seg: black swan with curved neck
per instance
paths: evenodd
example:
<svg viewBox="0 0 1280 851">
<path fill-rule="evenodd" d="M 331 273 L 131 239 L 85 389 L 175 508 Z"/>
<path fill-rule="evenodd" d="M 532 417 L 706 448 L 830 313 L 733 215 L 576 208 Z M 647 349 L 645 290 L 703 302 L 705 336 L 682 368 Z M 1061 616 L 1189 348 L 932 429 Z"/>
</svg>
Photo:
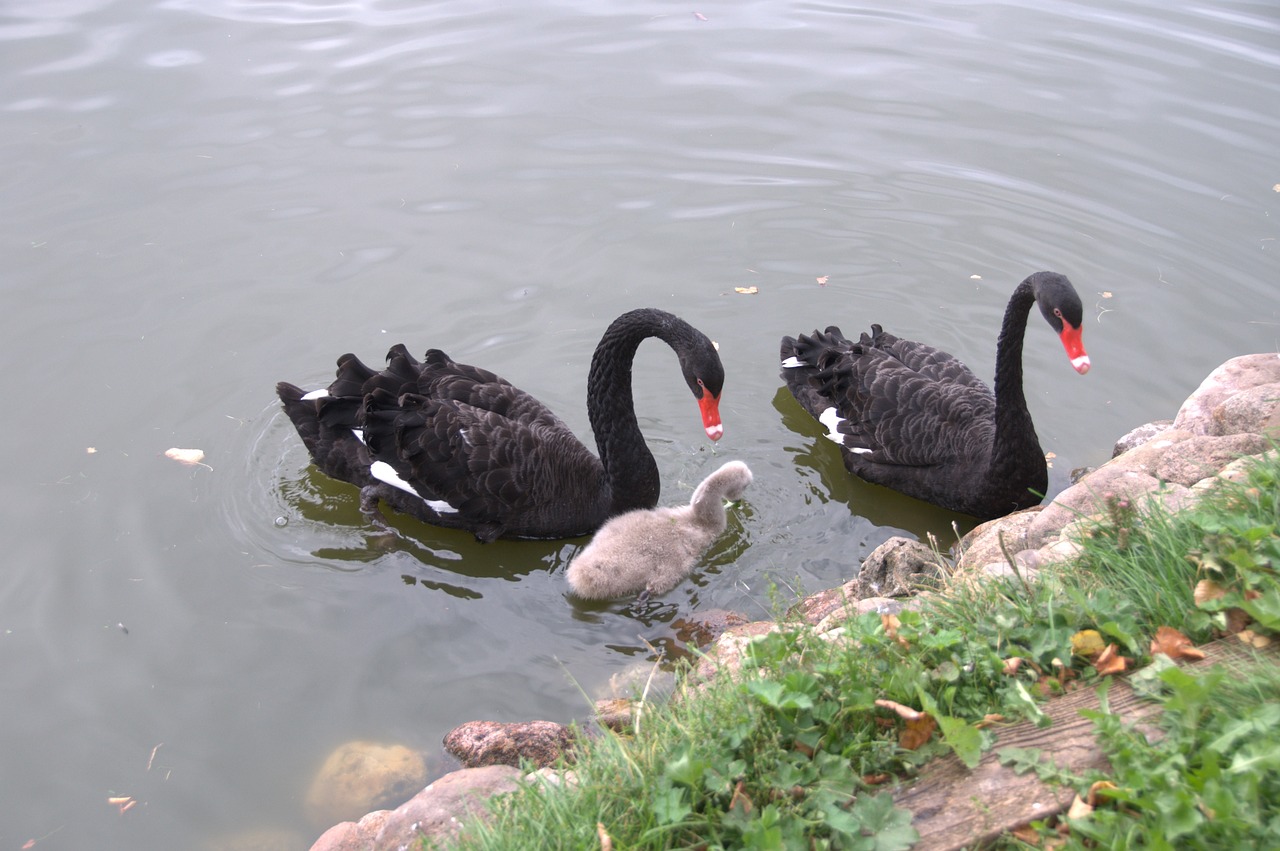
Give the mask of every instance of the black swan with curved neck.
<svg viewBox="0 0 1280 851">
<path fill-rule="evenodd" d="M 361 508 L 381 526 L 378 501 L 430 524 L 467 530 L 484 543 L 499 538 L 565 538 L 590 533 L 611 517 L 629 510 L 656 506 L 660 490 L 658 467 L 640 432 L 632 397 L 631 369 L 638 346 L 645 338 L 658 337 L 676 352 L 686 383 L 698 402 L 707 436 L 716 441 L 723 433 L 718 408 L 724 376 L 718 353 L 709 338 L 678 317 L 657 309 L 637 309 L 619 316 L 606 330 L 593 355 L 588 380 L 588 414 L 600 455 L 595 457 L 557 416 L 533 397 L 486 370 L 455 362 L 440 350 L 431 349 L 420 363 L 400 344 L 389 350 L 387 368 L 377 372 L 348 353 L 339 358 L 336 380 L 326 389 L 307 393 L 287 382 L 277 384 L 278 396 L 320 471 L 361 488 Z"/>
<path fill-rule="evenodd" d="M 1022 391 L 1022 350 L 1030 306 L 1037 303 L 1045 319 L 1060 337 L 1074 370 L 1083 375 L 1091 366 L 1082 342 L 1082 304 L 1067 277 L 1048 271 L 1030 275 L 1015 289 L 1005 311 L 997 346 L 994 393 L 954 356 L 926 344 L 900 339 L 875 326 L 856 343 L 845 338 L 837 327 L 781 341 L 782 377 L 800 404 L 829 429 L 826 437 L 839 444 L 847 469 L 860 478 L 952 510 L 987 520 L 1040 503 L 1048 484 L 1046 463 Z"/>
</svg>

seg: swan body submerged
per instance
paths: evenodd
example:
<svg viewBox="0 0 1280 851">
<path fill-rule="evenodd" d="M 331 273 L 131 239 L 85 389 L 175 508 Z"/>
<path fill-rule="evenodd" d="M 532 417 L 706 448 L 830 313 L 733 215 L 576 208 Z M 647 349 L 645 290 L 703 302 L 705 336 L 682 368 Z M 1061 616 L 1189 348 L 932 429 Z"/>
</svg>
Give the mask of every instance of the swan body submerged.
<svg viewBox="0 0 1280 851">
<path fill-rule="evenodd" d="M 645 338 L 658 337 L 676 352 L 686 384 L 698 402 L 706 435 L 716 441 L 723 433 L 718 407 L 724 379 L 723 367 L 712 341 L 687 322 L 665 311 L 649 308 L 626 312 L 611 323 L 594 351 L 588 378 L 588 415 L 600 455 L 593 455 L 552 411 L 532 396 L 487 370 L 453 361 L 445 352 L 431 348 L 420 363 L 400 344 L 388 351 L 386 369 L 374 370 L 349 353 L 339 358 L 336 379 L 326 389 L 309 392 L 285 381 L 277 384 L 277 395 L 320 471 L 361 488 L 361 506 L 374 523 L 385 526 L 377 503 L 435 525 L 471 531 L 481 542 L 504 538 L 566 538 L 591 533 L 613 515 L 657 504 L 660 488 L 657 465 L 640 432 L 632 398 L 631 371 L 636 349 Z"/>
<path fill-rule="evenodd" d="M 752 480 L 751 472 L 745 463 L 732 460 L 707 477 L 696 489 L 688 505 L 631 511 L 613 518 L 598 531 L 590 544 L 576 555 L 567 568 L 566 577 L 573 594 L 585 599 L 612 599 L 642 592 L 642 599 L 668 592 L 690 574 L 701 555 L 725 530 L 727 523 L 724 499 L 737 500 Z"/>
<path fill-rule="evenodd" d="M 1008 302 L 998 340 L 994 393 L 954 356 L 928 345 L 895 337 L 876 324 L 855 343 L 844 337 L 837 326 L 780 341 L 782 377 L 800 405 L 829 430 L 825 436 L 839 445 L 846 466 L 855 476 L 943 507 L 987 520 L 1040 503 L 1048 485 L 1046 461 L 1028 411 L 1022 387 L 1022 350 L 1028 314 L 1033 303 L 1059 336 L 1074 370 L 1083 375 L 1091 367 L 1081 339 L 1082 307 L 1077 292 L 1065 276 L 1052 272 L 1037 272 L 1018 285 Z"/>
</svg>

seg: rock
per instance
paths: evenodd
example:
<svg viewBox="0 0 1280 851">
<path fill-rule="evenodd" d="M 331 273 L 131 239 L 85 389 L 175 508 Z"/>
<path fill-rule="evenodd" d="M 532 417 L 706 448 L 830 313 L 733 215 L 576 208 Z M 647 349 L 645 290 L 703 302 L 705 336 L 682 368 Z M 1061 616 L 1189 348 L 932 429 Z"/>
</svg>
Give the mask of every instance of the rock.
<svg viewBox="0 0 1280 851">
<path fill-rule="evenodd" d="M 1252 387 L 1235 394 L 1214 409 L 1213 415 L 1216 433 L 1227 435 L 1246 433 L 1266 436 L 1275 439 L 1280 439 L 1280 383 L 1271 383 Z"/>
<path fill-rule="evenodd" d="M 997 561 L 1006 562 L 1005 551 L 1012 555 L 1029 548 L 1027 531 L 1043 509 L 1036 507 L 980 524 L 963 537 L 956 547 L 957 557 L 957 573 L 963 573 Z"/>
<path fill-rule="evenodd" d="M 734 678 L 740 675 L 743 657 L 748 647 L 755 639 L 779 630 L 779 625 L 774 622 L 761 621 L 742 625 L 730 628 L 723 633 L 704 657 L 700 659 L 690 679 L 691 683 L 706 682 L 722 674 Z"/>
<path fill-rule="evenodd" d="M 1116 457 L 1144 444 L 1156 435 L 1172 427 L 1173 420 L 1164 419 L 1147 423 L 1136 428 L 1127 433 L 1117 440 L 1113 447 L 1112 458 Z"/>
<path fill-rule="evenodd" d="M 1236 433 L 1222 436 L 1202 435 L 1194 436 L 1168 447 L 1158 460 L 1155 471 L 1155 477 L 1163 481 L 1172 482 L 1189 487 L 1204 478 L 1215 475 L 1227 464 L 1243 455 L 1252 455 L 1265 451 L 1271 444 L 1259 434 Z"/>
<path fill-rule="evenodd" d="M 541 767 L 552 765 L 563 757 L 570 756 L 575 737 L 571 729 L 564 725 L 548 721 L 537 721 L 506 723 L 491 721 L 472 721 L 459 726 L 444 737 L 444 748 L 467 768 L 497 765 L 519 766 L 523 761 Z"/>
<path fill-rule="evenodd" d="M 916 540 L 896 535 L 884 542 L 865 559 L 854 583 L 855 598 L 911 596 L 920 588 L 938 588 L 946 574 L 937 554 L 931 548 Z"/>
<path fill-rule="evenodd" d="M 595 702 L 594 719 L 599 725 L 616 732 L 625 732 L 631 730 L 633 725 L 634 709 L 637 702 L 624 698 L 600 699 Z"/>
<path fill-rule="evenodd" d="M 306 811 L 313 824 L 320 826 L 357 818 L 368 812 L 405 801 L 426 784 L 427 768 L 422 754 L 400 745 L 384 745 L 368 742 L 354 741 L 343 744 L 329 755 L 313 782 L 306 797 Z"/>
<path fill-rule="evenodd" d="M 678 639 L 697 648 L 702 648 L 711 644 L 728 628 L 747 623 L 749 618 L 739 613 L 722 609 L 711 609 L 674 620 L 671 625 Z"/>
<path fill-rule="evenodd" d="M 1115 466 L 1109 463 L 1059 494 L 1054 500 L 1040 512 L 1027 530 L 1027 547 L 1038 548 L 1057 539 L 1065 525 L 1080 517 L 1088 517 L 1105 513 L 1107 498 L 1127 500 L 1140 507 L 1149 495 L 1163 499 L 1177 498 L 1188 489 L 1178 484 L 1163 484 L 1153 476 Z"/>
<path fill-rule="evenodd" d="M 1143 473 L 1154 477 L 1161 461 L 1174 445 L 1196 437 L 1189 431 L 1170 428 L 1155 434 L 1142 444 L 1108 461 L 1101 469 L 1124 469 Z"/>
<path fill-rule="evenodd" d="M 630 665 L 626 668 L 611 675 L 608 681 L 608 688 L 601 698 L 620 698 L 624 699 L 643 698 L 651 702 L 662 700 L 670 696 L 675 690 L 675 676 L 672 671 L 661 668 L 658 663 L 642 660 Z"/>
<path fill-rule="evenodd" d="M 1174 420 L 1174 427 L 1200 434 L 1226 434 L 1220 429 L 1229 427 L 1224 415 L 1215 416 L 1215 410 L 1232 396 L 1254 387 L 1280 383 L 1280 354 L 1267 353 L 1240 356 L 1227 361 L 1212 372 L 1182 405 Z"/>
<path fill-rule="evenodd" d="M 456 836 L 463 822 L 470 817 L 485 817 L 487 800 L 495 795 L 514 791 L 518 786 L 521 771 L 509 766 L 490 766 L 458 770 L 441 777 L 395 810 L 370 813 L 355 823 L 349 822 L 331 827 L 312 846 L 311 851 L 386 851 L 416 847 L 426 838 L 436 844 Z"/>
</svg>

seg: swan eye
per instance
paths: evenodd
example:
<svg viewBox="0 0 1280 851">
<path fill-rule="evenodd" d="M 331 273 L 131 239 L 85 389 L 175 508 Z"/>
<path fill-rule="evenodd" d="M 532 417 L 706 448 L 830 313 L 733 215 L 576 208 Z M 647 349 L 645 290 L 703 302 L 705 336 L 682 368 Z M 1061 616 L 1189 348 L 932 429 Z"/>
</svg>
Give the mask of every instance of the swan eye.
<svg viewBox="0 0 1280 851">
<path fill-rule="evenodd" d="M 1062 320 L 1063 316 L 1061 309 L 1056 306 L 1053 310 L 1054 316 Z"/>
</svg>

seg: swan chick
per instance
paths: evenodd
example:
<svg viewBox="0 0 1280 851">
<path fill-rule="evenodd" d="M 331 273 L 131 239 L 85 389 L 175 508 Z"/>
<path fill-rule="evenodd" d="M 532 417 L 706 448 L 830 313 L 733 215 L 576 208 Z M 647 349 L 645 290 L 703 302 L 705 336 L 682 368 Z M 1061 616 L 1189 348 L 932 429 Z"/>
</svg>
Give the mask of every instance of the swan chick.
<svg viewBox="0 0 1280 851">
<path fill-rule="evenodd" d="M 601 600 L 621 597 L 640 592 L 642 601 L 669 591 L 690 574 L 699 558 L 727 526 L 725 499 L 738 500 L 754 476 L 742 461 L 730 461 L 716 470 L 696 488 L 688 505 L 635 510 L 618 515 L 601 527 L 592 540 L 570 563 L 566 575 L 571 591 L 580 598 Z"/>
</svg>

